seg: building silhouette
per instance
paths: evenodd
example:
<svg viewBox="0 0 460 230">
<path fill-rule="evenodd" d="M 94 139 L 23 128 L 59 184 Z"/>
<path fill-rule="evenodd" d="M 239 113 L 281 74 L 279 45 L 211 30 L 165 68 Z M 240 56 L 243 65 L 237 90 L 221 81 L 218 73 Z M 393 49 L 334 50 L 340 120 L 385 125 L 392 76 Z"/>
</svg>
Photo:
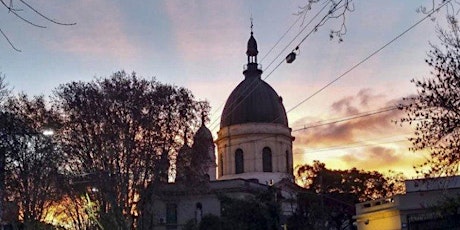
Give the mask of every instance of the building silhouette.
<svg viewBox="0 0 460 230">
<path fill-rule="evenodd" d="M 139 218 L 139 226 L 145 229 L 183 229 L 186 223 L 192 222 L 199 223 L 203 216 L 211 214 L 217 216 L 221 216 L 222 210 L 222 197 L 227 197 L 235 199 L 249 199 L 261 193 L 272 191 L 274 199 L 280 205 L 282 216 L 292 215 L 296 208 L 295 195 L 299 187 L 293 183 L 293 166 L 292 143 L 294 139 L 291 133 L 282 99 L 270 85 L 261 79 L 262 72 L 261 67 L 257 62 L 258 48 L 252 30 L 247 45 L 247 62 L 243 71 L 244 79 L 233 91 L 228 98 L 221 117 L 220 129 L 217 134 L 217 139 L 213 140 L 210 130 L 205 126 L 204 118 L 201 126 L 194 136 L 192 147 L 187 143 L 179 150 L 177 162 L 176 179 L 175 183 L 158 182 L 150 185 L 148 193 L 143 195 L 141 203 L 148 204 Z M 217 148 L 217 158 L 215 154 L 215 144 Z M 285 219 L 281 217 L 280 224 Z"/>
</svg>

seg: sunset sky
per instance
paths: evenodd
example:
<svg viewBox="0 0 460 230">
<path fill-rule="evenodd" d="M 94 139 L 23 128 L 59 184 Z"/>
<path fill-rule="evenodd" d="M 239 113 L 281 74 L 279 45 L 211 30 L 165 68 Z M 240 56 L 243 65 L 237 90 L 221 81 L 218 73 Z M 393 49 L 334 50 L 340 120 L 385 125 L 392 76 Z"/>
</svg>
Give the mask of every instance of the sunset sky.
<svg viewBox="0 0 460 230">
<path fill-rule="evenodd" d="M 403 97 L 417 92 L 410 79 L 428 77 L 430 70 L 424 61 L 430 42 L 437 44 L 435 29 L 437 25 L 445 23 L 445 8 L 432 18 L 425 20 L 377 54 L 319 93 L 307 100 L 314 93 L 393 39 L 426 15 L 416 12 L 420 6 L 430 7 L 433 1 L 367 0 L 354 0 L 354 10 L 346 16 L 347 31 L 343 42 L 329 39 L 329 32 L 339 27 L 341 21 L 331 20 L 309 36 L 300 46 L 297 58 L 293 64 L 284 63 L 274 69 L 282 60 L 313 28 L 313 24 L 307 27 L 285 51 L 281 52 L 324 5 L 315 5 L 303 22 L 299 20 L 273 50 L 269 51 L 299 16 L 295 14 L 308 0 L 284 1 L 271 0 L 257 1 L 230 0 L 222 1 L 124 1 L 102 0 L 36 0 L 29 3 L 46 15 L 61 22 L 76 22 L 76 26 L 61 26 L 50 23 L 38 17 L 18 2 L 14 1 L 16 7 L 24 9 L 21 14 L 35 23 L 47 26 L 46 29 L 34 27 L 21 21 L 4 8 L 0 8 L 0 28 L 21 52 L 14 51 L 4 39 L 0 39 L 0 71 L 15 92 L 24 92 L 30 95 L 51 95 L 54 87 L 72 81 L 89 81 L 97 77 L 106 77 L 119 70 L 132 71 L 146 78 L 154 77 L 161 82 L 189 88 L 197 98 L 209 101 L 212 107 L 209 127 L 215 136 L 218 130 L 221 112 L 226 99 L 234 88 L 243 78 L 242 72 L 246 59 L 246 44 L 250 34 L 250 19 L 252 15 L 254 26 L 254 35 L 258 43 L 259 58 L 264 70 L 263 78 L 282 96 L 294 137 L 294 156 L 296 164 L 308 163 L 318 159 L 331 168 L 349 168 L 354 167 L 385 172 L 390 169 L 403 172 L 409 177 L 416 176 L 412 166 L 424 159 L 422 154 L 409 152 L 407 139 L 412 128 L 393 124 L 401 115 L 399 111 L 392 110 L 374 115 L 297 131 L 301 128 L 311 126 L 317 122 L 331 122 L 359 114 L 361 115 L 397 105 Z"/>
</svg>

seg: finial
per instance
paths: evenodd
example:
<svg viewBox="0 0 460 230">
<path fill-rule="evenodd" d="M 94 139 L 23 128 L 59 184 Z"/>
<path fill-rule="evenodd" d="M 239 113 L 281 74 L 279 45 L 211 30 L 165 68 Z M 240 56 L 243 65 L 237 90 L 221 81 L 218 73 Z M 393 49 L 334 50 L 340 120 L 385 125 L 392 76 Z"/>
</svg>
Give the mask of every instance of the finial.
<svg viewBox="0 0 460 230">
<path fill-rule="evenodd" d="M 251 14 L 250 20 L 251 24 L 250 28 L 251 30 L 251 36 L 253 33 L 253 18 Z"/>
</svg>

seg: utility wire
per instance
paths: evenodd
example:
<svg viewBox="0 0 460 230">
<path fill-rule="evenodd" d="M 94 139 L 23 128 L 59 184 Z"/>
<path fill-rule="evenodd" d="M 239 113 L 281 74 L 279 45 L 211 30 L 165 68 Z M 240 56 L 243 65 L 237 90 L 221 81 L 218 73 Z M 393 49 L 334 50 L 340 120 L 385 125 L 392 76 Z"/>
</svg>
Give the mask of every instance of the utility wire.
<svg viewBox="0 0 460 230">
<path fill-rule="evenodd" d="M 317 124 L 313 124 L 309 126 L 305 126 L 302 128 L 297 129 L 292 131 L 293 132 L 297 132 L 308 129 L 326 125 L 334 123 L 337 123 L 351 120 L 361 118 L 367 116 L 373 116 L 382 113 L 394 110 L 397 107 L 385 107 L 387 108 L 383 108 L 380 110 L 375 110 L 370 112 L 364 113 L 360 113 L 353 117 L 346 117 L 342 119 L 337 120 L 326 123 Z M 246 143 L 250 143 L 266 139 L 277 136 L 279 134 L 268 134 L 263 137 L 257 138 L 247 141 L 243 142 Z M 377 140 L 386 139 L 390 137 L 394 137 L 395 136 L 390 136 L 388 137 L 381 138 L 375 139 L 370 139 L 362 141 L 351 143 L 348 144 L 364 143 L 362 142 Z M 342 147 L 340 146 L 331 146 L 334 147 Z M 231 146 L 235 146 L 232 144 L 228 145 Z M 408 133 L 407 133 L 403 135 L 408 135 Z"/>
<path fill-rule="evenodd" d="M 400 139 L 398 140 L 390 141 L 386 142 L 372 143 L 360 145 L 345 146 L 334 148 L 326 148 L 309 151 L 301 153 L 296 153 L 299 154 L 310 153 L 314 153 L 326 151 L 331 151 L 348 149 L 355 148 L 359 148 L 371 146 L 387 144 L 405 142 L 410 141 L 406 139 Z"/>
<path fill-rule="evenodd" d="M 265 71 L 281 56 L 284 52 L 304 31 L 319 15 L 328 5 L 330 3 L 326 3 L 311 19 L 297 34 L 279 53 L 266 67 L 264 70 Z M 304 40 L 313 32 L 315 31 L 320 24 L 324 23 L 324 20 L 330 15 L 333 10 L 330 10 L 321 20 L 314 28 L 314 29 L 309 32 L 303 39 Z M 334 9 L 340 2 L 339 2 L 332 8 Z M 283 60 L 280 62 L 284 62 L 284 58 Z M 274 68 L 276 69 L 279 65 L 278 66 Z"/>
<path fill-rule="evenodd" d="M 307 101 L 318 94 L 331 85 L 336 82 L 362 64 L 367 61 L 375 55 L 394 42 L 400 38 L 408 32 L 417 26 L 421 23 L 428 18 L 431 18 L 432 14 L 438 11 L 452 0 L 448 0 L 435 9 L 431 12 L 404 31 L 388 42 L 378 49 L 373 52 L 365 58 L 353 66 L 338 77 L 331 81 L 308 97 L 303 100 L 287 111 L 287 113 L 288 113 L 294 110 Z M 303 39 L 302 42 L 304 41 Z"/>
<path fill-rule="evenodd" d="M 249 90 L 250 90 L 248 94 L 240 101 L 236 104 L 229 113 L 230 113 L 238 106 L 257 88 L 260 83 L 261 85 L 261 81 L 255 81 L 249 85 L 246 90 L 245 90 L 241 93 L 244 94 Z M 311 24 L 316 17 L 325 9 L 328 4 L 325 4 L 325 5 L 303 28 L 296 36 L 277 56 L 269 65 L 270 66 L 287 48 L 307 27 L 307 26 Z M 322 24 L 329 14 L 330 15 L 333 10 L 330 10 L 322 20 L 305 36 L 303 40 L 304 40 L 312 33 L 317 29 L 318 25 Z M 277 65 L 263 80 L 265 80 L 284 62 L 283 58 Z M 218 125 L 217 124 L 213 126 L 211 125 L 211 129 L 213 132 Z M 217 123 L 215 122 L 222 116 L 218 116 L 211 124 Z M 231 107 L 234 104 L 230 104 Z M 334 8 L 337 6 L 335 4 Z M 267 67 L 264 71 L 266 71 Z"/>
<path fill-rule="evenodd" d="M 371 112 L 361 113 L 346 117 L 342 118 L 338 118 L 337 120 L 333 120 L 329 122 L 324 122 L 327 121 L 327 120 L 316 122 L 307 126 L 302 127 L 304 128 L 299 128 L 292 131 L 293 132 L 295 132 L 318 127 L 333 124 L 351 120 L 361 118 L 375 115 L 391 111 L 398 109 L 397 107 L 386 107 L 388 108 L 383 108 L 383 109 Z"/>
<path fill-rule="evenodd" d="M 293 27 L 301 18 L 304 18 L 302 17 L 297 17 L 297 18 L 293 24 L 292 22 L 292 24 L 278 40 L 272 47 L 262 58 L 260 61 L 262 63 L 263 61 L 273 50 L 282 40 Z"/>
</svg>

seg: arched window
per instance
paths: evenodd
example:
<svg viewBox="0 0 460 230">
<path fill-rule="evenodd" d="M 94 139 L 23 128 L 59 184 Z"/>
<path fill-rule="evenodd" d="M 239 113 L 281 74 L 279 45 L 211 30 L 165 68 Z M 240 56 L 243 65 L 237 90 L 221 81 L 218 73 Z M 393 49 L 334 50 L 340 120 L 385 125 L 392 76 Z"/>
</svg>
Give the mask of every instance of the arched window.
<svg viewBox="0 0 460 230">
<path fill-rule="evenodd" d="M 219 167 L 218 165 L 219 169 L 219 176 L 223 176 L 224 171 L 224 167 L 223 162 L 224 164 L 223 155 L 224 154 L 220 154 L 219 157 Z"/>
<path fill-rule="evenodd" d="M 237 149 L 235 152 L 235 173 L 238 174 L 243 173 L 244 171 L 244 158 L 242 149 Z"/>
<path fill-rule="evenodd" d="M 263 172 L 272 172 L 272 152 L 270 148 L 269 147 L 265 147 L 264 146 L 262 155 L 263 161 Z"/>
</svg>

